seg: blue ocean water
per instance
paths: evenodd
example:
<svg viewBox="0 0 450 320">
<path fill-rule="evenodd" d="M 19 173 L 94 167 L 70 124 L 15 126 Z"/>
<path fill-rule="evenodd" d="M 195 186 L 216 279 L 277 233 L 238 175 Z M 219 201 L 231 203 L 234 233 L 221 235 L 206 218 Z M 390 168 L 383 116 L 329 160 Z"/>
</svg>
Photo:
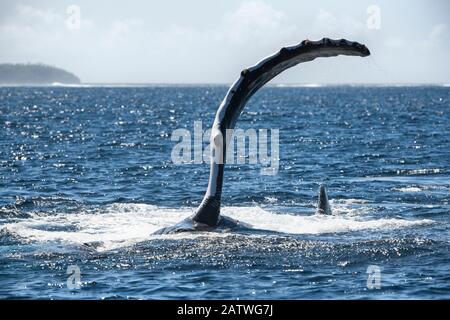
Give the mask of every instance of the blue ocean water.
<svg viewBox="0 0 450 320">
<path fill-rule="evenodd" d="M 442 86 L 394 87 L 265 87 L 250 100 L 238 123 L 238 129 L 280 129 L 279 171 L 274 175 L 261 175 L 259 164 L 230 164 L 225 169 L 223 212 L 258 228 L 257 232 L 223 232 L 152 236 L 153 231 L 176 222 L 192 213 L 201 200 L 207 184 L 209 164 L 174 164 L 171 159 L 173 129 L 193 129 L 194 121 L 202 120 L 204 127 L 211 125 L 217 107 L 227 90 L 225 86 L 146 86 L 140 87 L 0 87 L 0 298 L 53 299 L 321 299 L 450 299 L 450 88 Z M 314 215 L 319 183 L 327 184 L 334 216 Z M 77 266 L 80 270 L 81 288 L 68 287 L 68 266 Z M 379 270 L 376 277 L 366 271 Z"/>
</svg>

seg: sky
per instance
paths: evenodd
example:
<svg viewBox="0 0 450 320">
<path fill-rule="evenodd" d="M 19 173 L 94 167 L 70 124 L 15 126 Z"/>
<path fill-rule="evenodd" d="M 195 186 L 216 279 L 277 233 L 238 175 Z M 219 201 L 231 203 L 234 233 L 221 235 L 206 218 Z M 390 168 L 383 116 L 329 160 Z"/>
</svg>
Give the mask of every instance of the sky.
<svg viewBox="0 0 450 320">
<path fill-rule="evenodd" d="M 320 59 L 292 68 L 274 79 L 271 83 L 450 83 L 450 0 L 361 0 L 355 1 L 313 0 L 244 0 L 176 0 L 155 1 L 151 0 L 108 1 L 104 0 L 47 0 L 17 1 L 0 0 L 0 63 L 44 63 L 63 68 L 74 73 L 87 83 L 231 83 L 238 77 L 241 69 L 253 65 L 266 56 L 278 51 L 281 47 L 298 43 L 304 39 L 345 38 L 366 44 L 373 54 L 369 58 L 343 57 Z"/>
</svg>

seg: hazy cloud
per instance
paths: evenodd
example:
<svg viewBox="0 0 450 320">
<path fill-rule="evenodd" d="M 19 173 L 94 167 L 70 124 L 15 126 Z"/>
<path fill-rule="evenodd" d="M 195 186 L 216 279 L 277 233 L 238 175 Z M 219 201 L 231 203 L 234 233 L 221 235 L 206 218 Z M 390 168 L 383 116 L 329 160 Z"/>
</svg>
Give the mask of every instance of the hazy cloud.
<svg viewBox="0 0 450 320">
<path fill-rule="evenodd" d="M 296 3 L 287 8 L 285 3 L 265 1 L 218 2 L 222 11 L 203 12 L 200 3 L 193 3 L 183 8 L 183 19 L 156 20 L 160 5 L 144 2 L 129 4 L 118 2 L 107 7 L 80 0 L 81 22 L 79 30 L 69 30 L 64 23 L 68 16 L 65 7 L 56 1 L 54 7 L 40 1 L 30 3 L 14 2 L 2 6 L 4 13 L 0 15 L 0 62 L 43 62 L 63 67 L 78 74 L 83 81 L 94 82 L 232 82 L 242 68 L 251 65 L 284 45 L 297 43 L 305 38 L 319 39 L 325 36 L 336 38 L 344 37 L 367 43 L 372 50 L 373 58 L 362 60 L 340 58 L 339 64 L 334 61 L 317 61 L 314 66 L 302 65 L 302 71 L 290 71 L 280 77 L 278 81 L 321 82 L 446 81 L 450 83 L 448 55 L 449 50 L 447 25 L 440 20 L 434 20 L 432 25 L 419 26 L 420 20 L 415 21 L 409 30 L 399 28 L 400 22 L 384 19 L 380 31 L 367 30 L 366 21 L 366 6 L 362 5 L 357 10 L 350 4 Z M 405 57 L 400 48 L 411 48 L 420 54 L 414 62 L 410 55 Z M 388 15 L 397 9 L 384 2 L 382 13 Z M 410 71 L 408 64 L 423 65 L 423 71 Z M 347 73 L 349 66 L 357 66 L 359 73 Z M 419 29 L 426 30 L 422 37 L 417 35 Z M 215 15 L 215 19 L 209 19 L 209 15 Z M 420 0 L 407 2 L 411 5 Z M 400 13 L 395 19 L 402 20 Z"/>
</svg>

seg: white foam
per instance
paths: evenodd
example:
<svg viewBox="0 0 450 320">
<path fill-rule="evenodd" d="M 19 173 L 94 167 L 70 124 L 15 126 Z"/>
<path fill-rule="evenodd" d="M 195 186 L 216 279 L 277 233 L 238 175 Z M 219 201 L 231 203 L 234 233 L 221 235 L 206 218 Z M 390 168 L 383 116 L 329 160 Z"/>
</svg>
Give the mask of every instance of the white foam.
<svg viewBox="0 0 450 320">
<path fill-rule="evenodd" d="M 228 235 L 223 233 L 185 233 L 174 235 L 166 235 L 152 236 L 151 234 L 161 228 L 172 225 L 192 214 L 194 208 L 183 208 L 175 209 L 143 204 L 116 204 L 105 207 L 101 212 L 64 213 L 50 216 L 36 216 L 3 225 L 10 231 L 26 239 L 33 241 L 56 241 L 79 245 L 98 242 L 102 243 L 97 250 L 109 250 L 130 245 L 154 238 L 194 238 L 200 236 L 223 237 Z M 318 215 L 307 216 L 288 214 L 280 214 L 268 211 L 256 206 L 248 207 L 226 207 L 222 209 L 223 214 L 247 223 L 258 229 L 295 234 L 315 234 L 344 232 L 373 229 L 374 230 L 400 228 L 408 227 L 432 223 L 432 220 L 379 219 L 370 220 L 364 219 L 364 210 L 359 217 L 354 208 L 345 211 L 345 205 L 354 204 L 354 200 L 347 203 L 333 204 L 335 213 L 340 213 L 332 216 Z M 336 210 L 340 205 L 342 209 Z"/>
<path fill-rule="evenodd" d="M 51 83 L 51 86 L 56 87 L 64 87 L 81 88 L 88 88 L 92 87 L 92 86 L 88 84 L 74 83 L 66 83 L 55 82 Z"/>
<path fill-rule="evenodd" d="M 439 168 L 423 168 L 419 169 L 399 169 L 395 172 L 398 174 L 417 175 L 424 175 L 436 173 L 441 173 L 442 170 Z"/>
<path fill-rule="evenodd" d="M 403 187 L 401 188 L 395 188 L 394 190 L 401 192 L 410 193 L 418 192 L 422 191 L 422 189 L 418 187 Z"/>
<path fill-rule="evenodd" d="M 28 218 L 14 223 L 3 225 L 10 231 L 21 237 L 34 241 L 62 241 L 81 245 L 85 243 L 102 242 L 102 249 L 112 249 L 129 245 L 149 239 L 150 234 L 161 228 L 175 223 L 188 216 L 192 210 L 184 209 L 176 210 L 141 204 L 115 204 L 107 207 L 103 212 L 86 212 L 75 214 L 60 214 L 49 216 Z M 51 226 L 57 226 L 60 230 L 64 227 L 77 231 L 55 231 L 51 230 Z"/>
<path fill-rule="evenodd" d="M 376 230 L 402 228 L 431 223 L 434 221 L 430 220 L 407 220 L 394 218 L 390 219 L 382 219 L 366 220 L 355 217 L 354 213 L 334 215 L 310 215 L 306 216 L 300 215 L 282 214 L 272 213 L 257 207 L 252 208 L 242 207 L 228 207 L 223 210 L 224 214 L 228 215 L 236 219 L 249 223 L 255 228 L 293 234 L 318 234 L 357 231 L 371 229 Z"/>
<path fill-rule="evenodd" d="M 322 87 L 327 86 L 326 84 L 312 83 L 281 83 L 279 84 L 275 84 L 275 87 L 284 88 L 284 87 L 291 88 L 318 88 Z"/>
</svg>

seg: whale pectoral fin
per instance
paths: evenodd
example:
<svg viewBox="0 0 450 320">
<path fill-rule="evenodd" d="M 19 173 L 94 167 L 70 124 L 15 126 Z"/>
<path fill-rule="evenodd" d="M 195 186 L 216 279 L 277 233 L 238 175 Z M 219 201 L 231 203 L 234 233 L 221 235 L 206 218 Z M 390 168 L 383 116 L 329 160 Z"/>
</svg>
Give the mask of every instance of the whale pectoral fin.
<svg viewBox="0 0 450 320">
<path fill-rule="evenodd" d="M 224 167 L 226 160 L 227 138 L 227 130 L 233 129 L 248 100 L 265 84 L 282 72 L 298 64 L 310 61 L 321 57 L 325 58 L 342 55 L 366 57 L 371 53 L 365 45 L 343 39 L 335 40 L 324 38 L 318 41 L 305 40 L 294 46 L 284 47 L 277 52 L 265 58 L 253 66 L 243 70 L 238 78 L 231 87 L 217 110 L 213 126 L 211 150 L 211 166 L 208 187 L 202 202 L 192 217 L 184 220 L 176 225 L 159 230 L 155 234 L 161 234 L 188 231 L 204 231 L 216 229 L 220 224 L 233 227 L 238 224 L 228 220 L 220 220 L 220 207 L 223 183 Z M 323 214 L 332 214 L 327 198 L 325 188 L 321 188 L 319 194 L 319 204 L 317 212 Z"/>
<path fill-rule="evenodd" d="M 332 213 L 327 194 L 326 189 L 324 185 L 321 185 L 319 188 L 318 201 L 316 214 L 320 214 L 331 215 Z"/>
<path fill-rule="evenodd" d="M 220 219 L 220 196 L 206 196 L 192 217 L 193 221 L 201 224 L 205 224 L 212 227 L 216 227 Z"/>
<path fill-rule="evenodd" d="M 285 47 L 273 54 L 263 59 L 253 66 L 242 70 L 239 77 L 230 88 L 217 111 L 211 131 L 211 156 L 211 166 L 208 187 L 202 202 L 193 217 L 194 222 L 202 223 L 216 228 L 220 218 L 220 205 L 223 183 L 224 169 L 227 151 L 227 130 L 233 129 L 248 100 L 265 84 L 282 72 L 298 64 L 311 61 L 317 58 L 324 58 L 342 55 L 366 57 L 371 53 L 365 45 L 343 39 L 335 40 L 324 38 L 317 41 L 306 40 L 296 45 Z"/>
</svg>

